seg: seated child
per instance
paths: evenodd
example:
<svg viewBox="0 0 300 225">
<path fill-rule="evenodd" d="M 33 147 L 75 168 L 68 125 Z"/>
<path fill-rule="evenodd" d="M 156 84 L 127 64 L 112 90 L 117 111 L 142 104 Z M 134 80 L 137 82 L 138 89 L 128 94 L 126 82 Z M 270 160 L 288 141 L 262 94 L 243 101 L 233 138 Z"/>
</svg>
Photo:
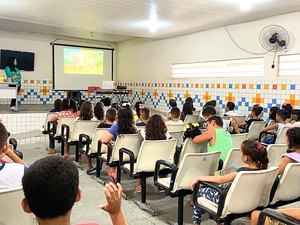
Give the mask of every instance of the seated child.
<svg viewBox="0 0 300 225">
<path fill-rule="evenodd" d="M 98 128 L 110 128 L 112 126 L 116 119 L 117 114 L 117 110 L 115 108 L 111 108 L 107 110 L 105 116 L 104 120 L 105 122 L 100 123 L 98 126 Z"/>
<path fill-rule="evenodd" d="M 149 108 L 145 107 L 142 107 L 140 110 L 139 114 L 140 114 L 139 120 L 136 124 L 136 126 L 146 126 L 147 122 L 149 121 L 151 112 Z"/>
<path fill-rule="evenodd" d="M 61 99 L 56 99 L 54 102 L 54 108 L 49 111 L 50 112 L 60 112 L 61 111 L 61 107 L 62 101 Z"/>
<path fill-rule="evenodd" d="M 251 111 L 249 116 L 250 118 L 241 123 L 240 123 L 236 120 L 234 116 L 232 116 L 233 121 L 232 122 L 233 126 L 236 127 L 236 125 L 240 128 L 242 128 L 242 131 L 241 131 L 238 129 L 235 130 L 237 134 L 238 133 L 245 133 L 249 131 L 249 128 L 252 122 L 255 121 L 262 121 L 262 119 L 260 117 L 261 113 L 263 110 L 264 109 L 260 106 L 254 106 Z"/>
<path fill-rule="evenodd" d="M 266 131 L 275 130 L 276 133 L 283 127 L 287 125 L 291 125 L 287 123 L 286 122 L 287 118 L 288 120 L 288 113 L 285 109 L 281 109 L 277 111 L 276 116 L 276 123 L 271 125 L 264 128 L 263 131 Z"/>
<path fill-rule="evenodd" d="M 40 159 L 33 163 L 25 173 L 22 182 L 24 194 L 25 197 L 22 201 L 23 210 L 27 213 L 32 213 L 37 217 L 38 224 L 57 225 L 70 225 L 71 223 L 70 219 L 72 207 L 73 207 L 74 203 L 80 201 L 82 194 L 82 190 L 79 184 L 79 176 L 78 171 L 74 163 L 57 156 L 51 156 Z M 112 224 L 117 225 L 127 225 L 126 219 L 121 206 L 122 192 L 122 188 L 120 184 L 114 185 L 113 182 L 105 185 L 104 191 L 107 201 L 106 203 L 100 206 L 100 208 L 108 212 L 111 218 Z"/>
<path fill-rule="evenodd" d="M 20 186 L 22 185 L 21 182 L 24 173 L 27 169 L 27 167 L 23 161 L 9 148 L 9 144 L 7 140 L 8 138 L 8 133 L 5 127 L 1 122 L 0 125 L 0 188 L 6 188 Z M 12 162 L 9 163 L 3 160 L 4 157 L 8 157 Z"/>
<path fill-rule="evenodd" d="M 173 107 L 170 112 L 171 114 L 171 120 L 167 121 L 166 124 L 167 125 L 177 125 L 184 124 L 182 120 L 180 118 L 181 113 L 179 108 L 177 107 Z"/>
<path fill-rule="evenodd" d="M 235 178 L 237 174 L 242 171 L 253 171 L 267 169 L 268 164 L 269 162 L 266 149 L 259 143 L 255 141 L 247 140 L 242 143 L 241 148 L 241 157 L 243 161 L 247 165 L 238 169 L 237 172 L 232 172 L 226 175 L 222 176 L 199 176 L 193 179 L 190 183 L 191 189 L 193 189 L 195 184 L 199 181 L 212 182 L 218 184 L 223 184 L 223 189 L 229 190 L 231 183 Z M 204 197 L 217 204 L 218 204 L 220 197 L 219 192 L 211 188 L 207 187 L 200 187 L 199 192 L 199 197 Z M 193 220 L 196 225 L 201 223 L 201 209 L 195 206 L 194 205 Z"/>
<path fill-rule="evenodd" d="M 227 102 L 226 105 L 225 110 L 225 114 L 223 115 L 230 116 L 235 116 L 237 115 L 234 109 L 235 109 L 235 103 L 233 102 Z"/>
<path fill-rule="evenodd" d="M 168 112 L 167 115 L 167 120 L 171 120 L 171 109 L 175 107 L 177 107 L 177 103 L 175 99 L 170 99 L 169 102 L 169 106 L 171 107 Z"/>
</svg>

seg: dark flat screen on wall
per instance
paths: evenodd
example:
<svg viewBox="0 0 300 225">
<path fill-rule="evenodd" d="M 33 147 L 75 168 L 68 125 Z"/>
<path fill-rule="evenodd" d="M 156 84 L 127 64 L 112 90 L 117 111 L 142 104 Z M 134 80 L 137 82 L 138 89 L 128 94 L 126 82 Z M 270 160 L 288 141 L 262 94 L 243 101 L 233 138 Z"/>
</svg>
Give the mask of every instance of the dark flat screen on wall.
<svg viewBox="0 0 300 225">
<path fill-rule="evenodd" d="M 34 71 L 34 53 L 30 52 L 15 51 L 7 50 L 3 50 L 2 48 L 1 53 L 0 65 L 1 69 L 5 69 L 5 68 L 8 64 L 10 58 L 13 57 L 17 58 L 18 62 L 18 63 L 17 67 L 21 70 L 30 71 Z"/>
</svg>

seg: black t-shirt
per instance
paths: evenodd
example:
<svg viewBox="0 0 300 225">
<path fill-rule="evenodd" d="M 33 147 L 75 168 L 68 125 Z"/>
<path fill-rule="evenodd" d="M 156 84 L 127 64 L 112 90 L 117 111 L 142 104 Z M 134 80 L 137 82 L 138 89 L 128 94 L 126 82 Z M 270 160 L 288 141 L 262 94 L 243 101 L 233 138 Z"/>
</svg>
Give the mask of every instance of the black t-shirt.
<svg viewBox="0 0 300 225">
<path fill-rule="evenodd" d="M 100 123 L 97 128 L 109 128 L 113 125 L 105 123 Z"/>
</svg>

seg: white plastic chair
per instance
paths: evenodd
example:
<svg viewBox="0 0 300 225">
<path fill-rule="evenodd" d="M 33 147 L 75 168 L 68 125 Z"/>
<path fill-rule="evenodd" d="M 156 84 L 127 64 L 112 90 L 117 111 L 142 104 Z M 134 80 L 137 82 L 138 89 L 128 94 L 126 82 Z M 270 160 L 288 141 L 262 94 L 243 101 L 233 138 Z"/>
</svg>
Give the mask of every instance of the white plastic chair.
<svg viewBox="0 0 300 225">
<path fill-rule="evenodd" d="M 29 214 L 24 212 L 21 205 L 21 202 L 24 197 L 22 186 L 17 187 L 3 189 L 0 189 L 0 201 L 6 205 L 2 207 L 0 211 L 0 224 L 3 225 L 31 225 L 38 224 L 33 220 L 35 220 L 33 214 L 31 213 Z"/>
<path fill-rule="evenodd" d="M 184 124 L 193 123 L 198 123 L 200 119 L 199 115 L 188 115 L 190 114 L 186 115 L 184 120 Z"/>
<path fill-rule="evenodd" d="M 167 125 L 167 129 L 169 133 L 173 138 L 177 140 L 177 147 L 181 147 L 183 139 L 184 129 L 185 124 L 179 124 L 177 125 Z"/>
<path fill-rule="evenodd" d="M 257 140 L 259 137 L 260 132 L 263 130 L 266 124 L 266 122 L 262 121 L 253 121 L 250 126 L 249 128 L 248 137 L 247 135 L 247 140 Z"/>
<path fill-rule="evenodd" d="M 271 203 L 272 207 L 276 207 L 300 200 L 300 163 L 289 163 L 285 168 L 284 172 L 280 178 L 280 180 L 276 191 L 272 201 Z"/>
<path fill-rule="evenodd" d="M 48 112 L 45 119 L 45 122 L 42 128 L 42 134 L 48 134 L 49 130 L 48 127 L 48 123 L 50 120 L 55 114 L 55 112 Z"/>
<path fill-rule="evenodd" d="M 180 155 L 179 161 L 179 165 L 182 160 L 185 154 L 192 153 L 206 153 L 207 151 L 207 142 L 202 143 L 198 144 L 194 143 L 192 138 L 187 138 L 184 142 Z"/>
<path fill-rule="evenodd" d="M 169 162 L 173 162 L 174 155 L 176 146 L 176 139 L 170 139 L 168 140 L 147 140 L 143 141 L 139 151 L 135 162 L 133 157 L 131 157 L 132 152 L 125 149 L 120 149 L 120 166 L 121 170 L 128 172 L 133 179 L 141 179 L 141 202 L 146 204 L 146 179 L 154 175 L 156 161 L 160 160 L 164 160 Z M 130 155 L 130 163 L 125 164 L 122 158 L 129 157 Z"/>
<path fill-rule="evenodd" d="M 230 169 L 231 167 L 238 168 L 244 165 L 245 164 L 242 160 L 241 157 L 241 153 L 240 148 L 232 148 L 229 152 L 224 162 L 222 170 L 223 169 Z"/>
<path fill-rule="evenodd" d="M 90 139 L 92 138 L 94 131 L 97 127 L 99 125 L 99 121 L 97 119 L 96 121 L 90 120 L 76 120 L 75 123 L 70 126 L 63 124 L 61 134 L 62 132 L 62 145 L 64 148 L 64 143 L 67 142 L 71 145 L 76 145 L 75 160 L 77 163 L 79 160 L 79 147 L 80 149 L 79 143 L 80 135 L 84 134 L 90 137 Z M 64 149 L 61 149 L 63 155 Z M 72 126 L 72 132 L 70 131 Z"/>
<path fill-rule="evenodd" d="M 178 196 L 178 224 L 181 225 L 183 224 L 183 215 L 184 197 L 187 195 L 192 193 L 189 186 L 190 181 L 197 176 L 208 176 L 213 175 L 216 170 L 218 166 L 218 162 L 221 154 L 221 152 L 217 152 L 205 153 L 191 153 L 185 154 L 179 167 L 172 163 L 162 160 L 157 161 L 156 163 L 154 179 L 154 184 L 158 187 L 162 189 L 173 198 Z M 170 168 L 172 172 L 171 176 L 164 178 L 159 178 L 159 173 L 161 166 L 164 166 Z"/>
<path fill-rule="evenodd" d="M 269 204 L 269 199 L 271 191 L 272 186 L 277 176 L 278 171 L 278 167 L 274 167 L 265 170 L 253 171 L 242 171 L 237 174 L 229 189 L 227 193 L 223 193 L 220 189 L 219 186 L 211 183 L 203 182 L 199 182 L 195 185 L 194 190 L 193 199 L 196 206 L 201 208 L 204 211 L 209 213 L 217 223 L 224 222 L 228 225 L 235 218 L 239 218 L 238 214 L 250 213 L 253 210 L 260 206 L 265 207 Z M 220 199 L 218 204 L 215 203 L 203 197 L 198 197 L 198 193 L 200 185 L 201 184 L 214 189 L 220 191 Z M 250 189 L 249 184 L 253 184 Z"/>
<path fill-rule="evenodd" d="M 267 146 L 267 149 L 269 161 L 269 167 L 274 166 L 278 166 L 282 160 L 282 155 L 286 152 L 288 148 L 287 145 L 283 144 L 271 144 Z"/>
<path fill-rule="evenodd" d="M 243 133 L 239 134 L 231 134 L 232 142 L 232 147 L 235 148 L 240 148 L 242 143 L 247 139 L 248 135 L 248 133 Z"/>
</svg>

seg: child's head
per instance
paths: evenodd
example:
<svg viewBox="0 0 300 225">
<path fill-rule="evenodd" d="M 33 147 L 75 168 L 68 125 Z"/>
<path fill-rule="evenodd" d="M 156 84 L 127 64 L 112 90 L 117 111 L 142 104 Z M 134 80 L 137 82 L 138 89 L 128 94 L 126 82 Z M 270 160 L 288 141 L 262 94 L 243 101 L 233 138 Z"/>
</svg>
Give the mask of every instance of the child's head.
<svg viewBox="0 0 300 225">
<path fill-rule="evenodd" d="M 258 117 L 261 113 L 263 110 L 264 109 L 260 106 L 253 106 L 252 110 L 251 111 L 251 115 L 254 117 Z"/>
<path fill-rule="evenodd" d="M 225 110 L 227 111 L 231 111 L 235 109 L 235 103 L 233 102 L 227 102 Z"/>
<path fill-rule="evenodd" d="M 193 99 L 191 97 L 187 97 L 185 100 L 185 102 L 193 103 Z"/>
<path fill-rule="evenodd" d="M 150 117 L 150 113 L 151 113 L 149 108 L 145 107 L 144 107 L 140 109 L 140 118 L 143 122 L 147 122 L 148 121 Z"/>
<path fill-rule="evenodd" d="M 83 103 L 80 108 L 80 114 L 79 118 L 82 120 L 89 120 L 93 118 L 93 110 L 92 103 L 90 101 L 87 101 L 83 102 Z"/>
<path fill-rule="evenodd" d="M 80 200 L 81 194 L 81 189 L 79 186 L 79 180 L 78 171 L 74 163 L 57 156 L 50 156 L 38 160 L 30 166 L 23 176 L 22 182 L 25 198 L 22 202 L 22 205 L 25 212 L 32 212 L 40 219 L 53 219 L 61 216 L 65 216 L 72 208 L 75 202 Z"/>
<path fill-rule="evenodd" d="M 183 106 L 183 110 L 182 110 L 185 116 L 186 115 L 192 115 L 193 113 L 193 108 L 194 110 L 193 105 L 191 102 L 185 102 Z"/>
<path fill-rule="evenodd" d="M 283 103 L 282 108 L 283 109 L 285 109 L 288 113 L 288 118 L 290 118 L 291 113 L 293 109 L 292 105 L 288 103 Z"/>
<path fill-rule="evenodd" d="M 205 120 L 206 120 L 211 117 L 211 116 L 216 115 L 216 110 L 213 106 L 209 105 L 207 106 L 203 109 L 202 114 Z"/>
<path fill-rule="evenodd" d="M 70 108 L 73 112 L 77 112 L 78 110 L 78 105 L 76 101 L 72 99 L 69 99 L 69 104 Z"/>
<path fill-rule="evenodd" d="M 140 109 L 142 108 L 143 104 L 143 102 L 139 101 L 136 102 L 134 107 L 135 107 L 136 114 L 138 117 L 139 119 L 140 117 Z"/>
<path fill-rule="evenodd" d="M 287 139 L 287 144 L 289 149 L 291 150 L 300 149 L 300 127 L 294 127 L 289 129 L 288 129 L 286 133 Z"/>
<path fill-rule="evenodd" d="M 148 140 L 165 140 L 166 138 L 166 136 L 167 128 L 163 119 L 161 116 L 161 115 L 156 114 L 151 116 L 147 124 L 146 123 L 145 134 L 145 139 Z"/>
<path fill-rule="evenodd" d="M 170 107 L 172 108 L 177 107 L 177 103 L 175 99 L 170 99 L 169 102 Z"/>
<path fill-rule="evenodd" d="M 111 104 L 111 108 L 114 108 L 118 111 L 120 108 L 121 107 L 119 103 L 115 102 Z"/>
<path fill-rule="evenodd" d="M 54 107 L 58 109 L 62 108 L 61 107 L 62 101 L 61 99 L 56 99 L 54 102 Z"/>
<path fill-rule="evenodd" d="M 106 112 L 106 113 L 105 117 L 107 121 L 113 123 L 116 119 L 117 114 L 117 110 L 114 108 L 109 108 Z"/>
<path fill-rule="evenodd" d="M 287 110 L 283 109 L 279 109 L 276 114 L 276 122 L 285 122 L 287 118 L 288 119 L 289 118 L 289 114 Z"/>
<path fill-rule="evenodd" d="M 269 161 L 266 148 L 258 142 L 250 140 L 246 140 L 242 143 L 241 147 L 242 159 L 245 163 L 249 164 L 250 163 L 255 163 L 258 169 L 267 169 Z"/>
<path fill-rule="evenodd" d="M 223 127 L 223 121 L 221 117 L 219 116 L 214 115 L 210 117 L 209 117 L 206 122 L 208 125 L 207 124 L 208 129 L 210 124 L 211 125 L 214 127 L 216 126 L 220 127 Z"/>
<path fill-rule="evenodd" d="M 6 147 L 5 147 L 7 143 L 8 135 L 8 133 L 5 127 L 1 122 L 0 124 L 0 153 L 5 150 Z"/>
<path fill-rule="evenodd" d="M 275 107 L 271 107 L 269 111 L 269 119 L 276 121 L 274 120 L 276 120 L 276 116 L 277 112 L 279 109 L 278 107 L 274 106 Z"/>
<path fill-rule="evenodd" d="M 102 102 L 97 102 L 94 108 L 94 114 L 97 119 L 101 121 L 104 119 L 104 106 Z"/>
<path fill-rule="evenodd" d="M 293 109 L 291 112 L 291 119 L 297 121 L 297 122 L 300 121 L 300 109 Z"/>
<path fill-rule="evenodd" d="M 101 101 L 103 104 L 103 105 L 107 107 L 111 105 L 111 101 L 110 98 L 106 97 L 106 98 L 101 99 Z"/>
<path fill-rule="evenodd" d="M 178 107 L 174 107 L 172 108 L 170 114 L 171 112 L 171 118 L 174 119 L 180 119 L 180 113 L 181 113 L 179 108 Z"/>
</svg>

